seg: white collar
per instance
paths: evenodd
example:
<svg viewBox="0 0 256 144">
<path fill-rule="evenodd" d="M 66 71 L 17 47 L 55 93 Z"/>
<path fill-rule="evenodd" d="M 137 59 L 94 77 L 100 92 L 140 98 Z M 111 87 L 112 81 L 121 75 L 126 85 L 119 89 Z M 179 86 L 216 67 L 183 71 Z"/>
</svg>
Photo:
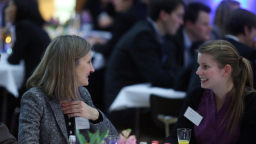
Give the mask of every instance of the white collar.
<svg viewBox="0 0 256 144">
<path fill-rule="evenodd" d="M 224 36 L 226 37 L 224 38 L 229 38 L 234 40 L 238 42 L 240 41 L 236 36 L 229 34 L 228 34 Z"/>
</svg>

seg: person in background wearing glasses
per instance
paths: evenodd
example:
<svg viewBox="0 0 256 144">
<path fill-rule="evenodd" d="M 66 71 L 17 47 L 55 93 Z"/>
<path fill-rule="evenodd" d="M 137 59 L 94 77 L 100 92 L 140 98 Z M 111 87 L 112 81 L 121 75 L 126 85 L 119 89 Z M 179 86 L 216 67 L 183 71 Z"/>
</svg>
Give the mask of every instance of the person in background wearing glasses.
<svg viewBox="0 0 256 144">
<path fill-rule="evenodd" d="M 190 144 L 203 144 L 207 143 L 222 144 L 247 144 L 255 142 L 256 130 L 256 93 L 253 87 L 253 76 L 251 66 L 249 62 L 246 58 L 241 57 L 233 45 L 227 41 L 221 40 L 205 42 L 199 49 L 198 58 L 198 62 L 199 66 L 196 72 L 201 81 L 201 88 L 197 88 L 192 91 L 188 95 L 176 124 L 170 135 L 165 141 L 173 144 L 177 144 L 177 128 L 187 128 L 192 129 L 191 135 Z M 184 115 L 189 106 L 192 109 L 202 116 L 202 120 L 196 126 L 190 116 L 186 117 Z"/>
</svg>

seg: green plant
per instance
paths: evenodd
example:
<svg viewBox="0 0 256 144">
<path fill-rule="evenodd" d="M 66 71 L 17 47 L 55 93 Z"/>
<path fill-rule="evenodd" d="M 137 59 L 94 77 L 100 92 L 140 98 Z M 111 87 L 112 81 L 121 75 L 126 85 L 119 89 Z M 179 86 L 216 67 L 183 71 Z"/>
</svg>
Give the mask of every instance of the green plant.
<svg viewBox="0 0 256 144">
<path fill-rule="evenodd" d="M 100 144 L 103 140 L 106 136 L 107 138 L 107 136 L 109 132 L 109 130 L 105 131 L 101 136 L 98 129 L 94 134 L 93 134 L 89 132 L 88 133 L 90 144 Z M 81 135 L 78 129 L 76 131 L 77 137 L 79 141 L 80 144 L 86 144 L 87 142 L 86 140 L 82 134 Z"/>
</svg>

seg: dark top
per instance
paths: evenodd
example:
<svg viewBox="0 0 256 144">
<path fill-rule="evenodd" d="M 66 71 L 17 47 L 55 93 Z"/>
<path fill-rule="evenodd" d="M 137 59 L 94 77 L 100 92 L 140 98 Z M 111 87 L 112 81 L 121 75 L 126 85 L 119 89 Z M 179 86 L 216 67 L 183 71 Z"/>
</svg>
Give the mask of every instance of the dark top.
<svg viewBox="0 0 256 144">
<path fill-rule="evenodd" d="M 169 37 L 169 38 L 171 42 L 171 47 L 173 54 L 174 52 L 173 58 L 172 58 L 176 65 L 176 69 L 180 69 L 180 73 L 176 75 L 176 80 L 174 84 L 174 89 L 178 91 L 190 91 L 196 87 L 197 87 L 201 85 L 199 77 L 196 75 L 196 71 L 198 67 L 197 60 L 197 53 L 196 51 L 203 42 L 201 41 L 193 42 L 188 52 L 189 56 L 189 63 L 187 67 L 184 66 L 184 52 L 185 48 L 184 35 L 183 31 L 184 29 L 185 28 L 181 27 L 175 36 L 173 36 Z"/>
<path fill-rule="evenodd" d="M 76 131 L 75 126 L 75 117 L 68 117 L 68 115 L 66 114 L 64 114 L 64 117 L 66 125 L 68 137 L 71 135 L 74 135 L 75 133 L 75 129 Z M 94 121 L 90 120 L 89 121 L 90 123 L 97 124 L 103 121 L 103 117 L 100 111 L 97 112 L 99 112 L 99 116 L 97 120 Z"/>
<path fill-rule="evenodd" d="M 96 45 L 94 46 L 94 50 L 103 54 L 106 59 L 107 57 L 107 60 L 113 51 L 113 47 L 114 48 L 116 44 L 119 40 L 134 24 L 140 20 L 145 20 L 147 16 L 147 9 L 146 5 L 142 3 L 140 3 L 133 5 L 127 12 L 123 13 L 118 13 L 114 20 L 114 25 L 112 33 L 112 38 L 104 45 Z"/>
<path fill-rule="evenodd" d="M 194 133 L 198 144 L 205 144 L 210 142 L 218 144 L 232 144 L 237 143 L 239 135 L 239 126 L 237 126 L 234 133 L 230 134 L 230 133 L 226 131 L 226 128 L 228 123 L 228 119 L 225 119 L 225 116 L 228 111 L 228 108 L 230 104 L 229 101 L 229 97 L 228 93 L 227 96 L 222 106 L 217 113 L 216 108 L 216 104 L 213 90 L 207 89 L 204 93 L 199 104 L 197 111 L 203 118 L 199 126 L 194 125 Z"/>
<path fill-rule="evenodd" d="M 256 92 L 255 92 L 248 94 L 244 99 L 244 106 L 245 104 L 244 110 L 244 114 L 241 119 L 240 126 L 240 133 L 237 144 L 250 144 L 255 141 L 256 131 L 255 132 L 256 124 L 256 114 L 255 116 L 256 110 L 256 104 L 255 106 L 256 100 Z M 189 144 L 197 144 L 197 142 L 194 133 L 194 124 L 185 117 L 183 116 L 185 112 L 189 105 L 193 110 L 197 111 L 200 102 L 204 92 L 205 92 L 205 89 L 199 88 L 192 91 L 192 92 L 188 94 L 186 102 L 184 104 L 177 122 L 170 135 L 165 141 L 174 144 L 178 144 L 177 137 L 177 128 L 188 128 L 192 129 L 191 135 L 191 139 Z M 207 143 L 212 143 L 214 142 L 210 141 Z"/>
<path fill-rule="evenodd" d="M 12 49 L 13 51 L 9 58 L 8 57 L 8 62 L 11 64 L 19 64 L 22 58 L 25 62 L 25 78 L 23 86 L 24 86 L 26 81 L 30 76 L 38 64 L 40 63 L 42 55 L 50 42 L 51 41 L 48 35 L 43 29 L 43 28 L 39 26 L 28 20 L 24 20 L 19 22 L 15 25 L 16 40 Z"/>
<path fill-rule="evenodd" d="M 89 11 L 91 16 L 92 16 L 93 28 L 97 30 L 101 30 L 108 31 L 112 29 L 112 27 L 111 26 L 106 28 L 100 28 L 98 24 L 98 17 L 102 12 L 106 12 L 110 17 L 114 17 L 116 14 L 114 7 L 112 2 L 108 2 L 103 6 L 101 1 L 103 0 L 87 0 L 85 3 L 85 4 L 83 8 L 84 9 Z"/>
<path fill-rule="evenodd" d="M 8 128 L 2 123 L 0 123 L 0 144 L 17 144 L 17 139 L 16 141 L 15 137 L 12 136 L 9 132 Z"/>
<path fill-rule="evenodd" d="M 237 50 L 241 56 L 242 56 L 250 61 L 252 68 L 254 77 L 253 81 L 254 85 L 255 88 L 256 86 L 256 50 L 240 42 L 238 42 L 230 38 L 225 38 L 223 39 L 229 42 L 234 45 Z"/>
<path fill-rule="evenodd" d="M 105 99 L 106 109 L 110 106 L 121 89 L 126 86 L 140 83 L 151 82 L 154 86 L 163 87 L 167 87 L 172 88 L 175 75 L 174 72 L 171 68 L 170 62 L 172 62 L 168 56 L 164 63 L 162 61 L 162 47 L 168 47 L 165 44 L 161 45 L 159 41 L 155 30 L 152 24 L 148 21 L 143 21 L 138 23 L 122 37 L 115 47 L 115 49 L 109 60 L 108 66 L 106 71 L 105 80 Z"/>
</svg>

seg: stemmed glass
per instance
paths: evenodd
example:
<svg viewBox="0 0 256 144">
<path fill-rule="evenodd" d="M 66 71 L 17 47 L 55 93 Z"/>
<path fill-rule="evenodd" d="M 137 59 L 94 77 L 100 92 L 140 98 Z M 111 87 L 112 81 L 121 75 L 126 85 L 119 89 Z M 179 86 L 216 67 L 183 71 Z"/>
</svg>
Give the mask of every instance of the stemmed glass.
<svg viewBox="0 0 256 144">
<path fill-rule="evenodd" d="M 118 136 L 113 135 L 109 135 L 104 139 L 105 143 L 106 144 L 117 144 L 117 142 L 119 138 Z"/>
<path fill-rule="evenodd" d="M 189 143 L 191 136 L 191 129 L 185 128 L 180 128 L 178 129 L 177 130 L 178 143 L 180 144 L 189 144 Z"/>
</svg>

